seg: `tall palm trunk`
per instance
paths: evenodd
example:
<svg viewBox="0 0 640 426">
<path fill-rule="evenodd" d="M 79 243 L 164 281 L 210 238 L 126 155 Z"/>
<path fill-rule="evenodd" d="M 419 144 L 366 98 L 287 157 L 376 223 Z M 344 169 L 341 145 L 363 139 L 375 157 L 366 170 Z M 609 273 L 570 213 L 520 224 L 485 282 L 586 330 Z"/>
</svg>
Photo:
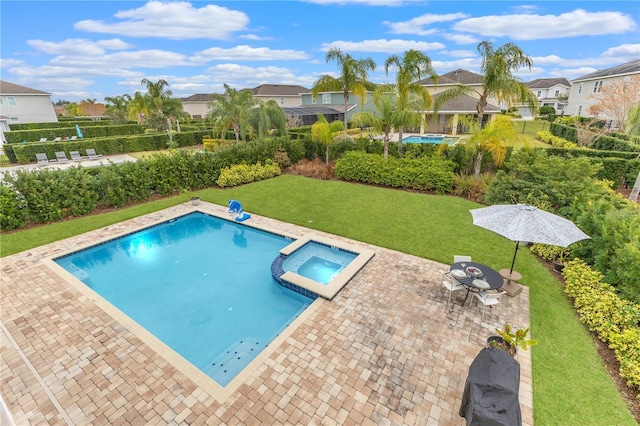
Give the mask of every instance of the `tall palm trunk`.
<svg viewBox="0 0 640 426">
<path fill-rule="evenodd" d="M 398 130 L 398 148 L 399 154 L 402 154 L 402 150 L 403 146 L 402 147 L 403 133 L 403 129 L 401 125 Z"/>
<path fill-rule="evenodd" d="M 477 179 L 480 175 L 481 168 L 483 155 L 483 151 L 479 150 L 475 161 L 474 170 L 474 174 Z"/>
</svg>

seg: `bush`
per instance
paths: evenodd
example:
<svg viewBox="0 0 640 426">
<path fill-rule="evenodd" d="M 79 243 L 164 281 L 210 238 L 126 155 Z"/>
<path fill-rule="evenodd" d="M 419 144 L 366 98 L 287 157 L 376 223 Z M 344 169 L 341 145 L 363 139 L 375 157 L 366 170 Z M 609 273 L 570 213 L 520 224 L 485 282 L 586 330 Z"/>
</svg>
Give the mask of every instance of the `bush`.
<svg viewBox="0 0 640 426">
<path fill-rule="evenodd" d="M 494 176 L 488 174 L 482 175 L 477 178 L 473 175 L 463 175 L 457 174 L 454 178 L 454 185 L 453 194 L 467 198 L 476 201 L 482 201 L 487 188 Z"/>
<path fill-rule="evenodd" d="M 221 187 L 231 187 L 266 179 L 280 175 L 281 171 L 279 166 L 270 160 L 267 160 L 265 166 L 258 163 L 250 166 L 242 164 L 222 169 L 219 178 L 215 183 Z"/>
<path fill-rule="evenodd" d="M 452 163 L 439 157 L 425 157 L 421 159 L 401 159 L 389 158 L 386 162 L 382 156 L 356 151 L 345 154 L 336 164 L 335 171 L 336 176 L 343 179 L 393 187 L 398 187 L 422 190 L 434 191 L 438 193 L 445 193 L 452 191 L 454 175 Z"/>
<path fill-rule="evenodd" d="M 0 229 L 4 231 L 11 230 L 23 227 L 26 223 L 28 216 L 28 212 L 23 202 L 17 192 L 6 186 L 0 186 Z"/>
<path fill-rule="evenodd" d="M 578 146 L 577 144 L 568 140 L 555 136 L 549 131 L 539 131 L 535 134 L 537 139 L 550 144 L 555 147 L 573 148 L 577 148 Z"/>
</svg>

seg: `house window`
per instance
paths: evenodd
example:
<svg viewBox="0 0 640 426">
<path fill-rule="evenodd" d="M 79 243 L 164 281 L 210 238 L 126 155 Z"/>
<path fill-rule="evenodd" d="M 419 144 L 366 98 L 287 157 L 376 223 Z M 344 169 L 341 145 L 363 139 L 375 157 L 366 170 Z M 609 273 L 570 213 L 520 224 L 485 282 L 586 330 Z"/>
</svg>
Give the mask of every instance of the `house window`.
<svg viewBox="0 0 640 426">
<path fill-rule="evenodd" d="M 600 92 L 602 85 L 602 80 L 598 81 L 596 81 L 594 86 L 593 93 L 595 93 Z"/>
<path fill-rule="evenodd" d="M 331 104 L 331 94 L 323 94 L 322 97 L 322 103 L 325 104 Z"/>
<path fill-rule="evenodd" d="M 577 108 L 576 115 L 579 116 L 581 115 L 582 107 L 580 104 Z"/>
<path fill-rule="evenodd" d="M 558 97 L 560 93 L 560 92 L 559 90 L 555 90 L 554 95 L 554 97 Z"/>
<path fill-rule="evenodd" d="M 16 117 L 10 117 L 10 121 L 13 122 L 18 122 L 18 118 Z"/>
<path fill-rule="evenodd" d="M 581 93 L 582 92 L 583 84 L 584 83 L 580 83 L 578 89 L 578 93 Z"/>
<path fill-rule="evenodd" d="M 284 97 L 280 97 L 280 105 L 284 105 L 285 101 L 284 102 Z"/>
<path fill-rule="evenodd" d="M 15 97 L 11 96 L 7 96 L 7 101 L 9 106 L 16 106 L 17 104 Z"/>
<path fill-rule="evenodd" d="M 0 105 L 3 105 L 4 104 L 4 100 L 1 96 L 0 98 Z"/>
<path fill-rule="evenodd" d="M 542 92 L 543 91 L 539 90 L 537 92 L 537 97 L 540 98 L 542 94 Z"/>
</svg>

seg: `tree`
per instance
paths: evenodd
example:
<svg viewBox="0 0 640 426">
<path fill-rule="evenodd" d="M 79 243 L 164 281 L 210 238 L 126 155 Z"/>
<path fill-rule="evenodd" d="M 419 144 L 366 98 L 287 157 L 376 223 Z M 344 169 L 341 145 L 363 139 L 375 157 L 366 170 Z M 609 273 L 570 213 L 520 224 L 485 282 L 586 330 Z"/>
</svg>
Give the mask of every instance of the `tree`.
<svg viewBox="0 0 640 426">
<path fill-rule="evenodd" d="M 130 101 L 127 106 L 127 112 L 129 119 L 134 120 L 139 124 L 145 124 L 146 118 L 150 116 L 149 107 L 149 102 L 147 97 L 143 96 L 140 92 L 136 92 L 133 97 Z"/>
<path fill-rule="evenodd" d="M 475 95 L 479 98 L 476 105 L 478 126 L 482 125 L 484 111 L 488 103 L 488 97 L 493 96 L 498 100 L 504 102 L 510 107 L 518 103 L 522 103 L 528 106 L 535 115 L 538 107 L 538 100 L 534 93 L 518 78 L 512 74 L 523 67 L 531 69 L 533 65 L 533 60 L 516 45 L 512 43 L 507 43 L 495 49 L 490 41 L 484 41 L 478 44 L 478 51 L 482 57 L 481 70 L 483 77 L 483 85 L 480 91 L 471 86 L 460 84 L 444 91 L 439 94 L 433 111 L 437 112 L 445 102 L 452 100 L 462 95 Z"/>
<path fill-rule="evenodd" d="M 105 101 L 107 102 L 106 109 L 106 114 L 111 118 L 114 123 L 123 123 L 127 121 L 127 111 L 128 105 L 131 101 L 131 97 L 127 94 L 121 96 L 120 95 L 113 97 L 105 97 Z"/>
<path fill-rule="evenodd" d="M 361 106 L 365 103 L 367 90 L 374 90 L 375 84 L 368 81 L 368 72 L 374 70 L 376 65 L 372 58 L 355 59 L 350 55 L 337 48 L 333 48 L 326 53 L 326 62 L 335 60 L 340 68 L 340 75 L 338 78 L 328 75 L 321 75 L 312 86 L 312 95 L 315 99 L 320 92 L 331 91 L 341 91 L 344 99 L 344 131 L 347 132 L 347 115 L 349 94 L 352 93 L 360 98 Z"/>
<path fill-rule="evenodd" d="M 245 140 L 250 128 L 250 112 L 257 104 L 251 91 L 247 90 L 238 90 L 224 84 L 225 94 L 211 94 L 212 100 L 208 105 L 212 108 L 207 117 L 221 128 L 221 139 L 224 141 L 227 129 L 233 129 L 235 135 L 236 143 L 240 142 L 240 136 Z"/>
<path fill-rule="evenodd" d="M 370 126 L 383 133 L 383 154 L 385 161 L 388 159 L 389 135 L 392 129 L 405 125 L 414 126 L 420 125 L 424 121 L 424 117 L 420 112 L 419 106 L 420 102 L 418 99 L 412 98 L 402 106 L 400 104 L 397 90 L 395 85 L 381 85 L 373 93 L 372 100 L 376 108 L 376 112 L 358 112 L 353 116 L 352 121 L 357 125 L 361 127 Z"/>
<path fill-rule="evenodd" d="M 160 79 L 155 83 L 145 78 L 141 80 L 141 84 L 146 85 L 147 91 L 147 95 L 150 97 L 151 103 L 155 108 L 157 112 L 162 113 L 163 105 L 163 101 L 168 98 L 172 97 L 172 93 L 170 90 L 166 89 L 169 85 L 164 79 Z"/>
<path fill-rule="evenodd" d="M 471 135 L 464 139 L 464 145 L 467 150 L 475 156 L 474 171 L 475 178 L 479 177 L 484 153 L 490 153 L 496 165 L 499 166 L 505 161 L 507 151 L 506 146 L 506 142 L 517 142 L 522 140 L 515 127 L 510 117 L 505 115 L 499 115 L 482 129 L 478 122 L 471 116 L 464 116 L 460 117 L 460 123 L 471 128 Z"/>
<path fill-rule="evenodd" d="M 426 55 L 419 51 L 411 49 L 412 50 L 405 51 L 402 57 L 395 55 L 390 56 L 385 62 L 385 72 L 388 76 L 389 68 L 393 66 L 396 68 L 396 83 L 398 100 L 397 103 L 399 110 L 407 109 L 410 103 L 421 110 L 424 111 L 431 107 L 433 102 L 432 96 L 426 87 L 418 82 L 428 75 L 437 83 L 438 76 L 431 64 L 430 58 Z M 402 151 L 403 128 L 410 125 L 413 120 L 412 115 L 405 115 L 409 122 L 405 123 L 398 123 L 399 141 L 399 150 Z"/>
<path fill-rule="evenodd" d="M 325 164 L 329 165 L 329 151 L 331 142 L 336 133 L 339 133 L 342 129 L 341 123 L 339 121 L 335 121 L 329 124 L 326 118 L 323 114 L 318 113 L 318 120 L 311 126 L 311 136 L 313 141 L 323 143 L 325 146 Z"/>
<path fill-rule="evenodd" d="M 630 108 L 627 114 L 626 121 L 626 130 L 627 134 L 635 136 L 640 135 L 640 104 L 636 104 Z M 640 193 L 640 170 L 637 176 L 633 187 L 628 200 L 638 202 L 638 198 Z"/>
<path fill-rule="evenodd" d="M 282 108 L 273 100 L 265 102 L 256 99 L 256 107 L 251 109 L 249 119 L 251 132 L 260 138 L 267 136 L 272 129 L 278 129 L 282 135 L 285 133 L 287 120 Z"/>
<path fill-rule="evenodd" d="M 602 86 L 599 92 L 590 95 L 589 98 L 597 101 L 589 107 L 589 113 L 594 116 L 606 120 L 611 120 L 611 128 L 624 132 L 626 129 L 626 121 L 629 113 L 632 108 L 640 103 L 640 74 L 628 77 L 629 79 L 610 83 Z"/>
<path fill-rule="evenodd" d="M 610 132 L 603 126 L 601 126 L 601 121 L 594 119 L 581 119 L 578 117 L 573 117 L 573 123 L 576 130 L 576 136 L 577 140 L 576 142 L 579 146 L 586 147 L 590 147 L 602 136 Z"/>
<path fill-rule="evenodd" d="M 74 102 L 70 102 L 63 106 L 68 115 L 73 117 L 83 115 L 79 105 Z"/>
</svg>

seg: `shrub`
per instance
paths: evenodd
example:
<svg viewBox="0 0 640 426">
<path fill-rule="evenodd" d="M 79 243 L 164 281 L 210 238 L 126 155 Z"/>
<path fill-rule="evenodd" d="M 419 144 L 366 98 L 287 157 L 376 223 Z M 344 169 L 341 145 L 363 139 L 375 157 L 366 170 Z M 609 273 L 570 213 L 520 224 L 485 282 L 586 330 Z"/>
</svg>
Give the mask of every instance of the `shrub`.
<svg viewBox="0 0 640 426">
<path fill-rule="evenodd" d="M 453 194 L 467 198 L 476 201 L 481 201 L 483 198 L 487 188 L 494 176 L 487 174 L 481 175 L 477 178 L 473 175 L 464 175 L 458 174 L 454 176 L 453 186 L 454 184 Z"/>
<path fill-rule="evenodd" d="M 24 202 L 20 198 L 17 192 L 6 186 L 0 186 L 0 229 L 4 231 L 11 230 L 23 227 L 26 223 L 28 216 L 28 212 Z"/>
<path fill-rule="evenodd" d="M 287 173 L 318 179 L 331 179 L 334 175 L 335 162 L 330 162 L 328 166 L 321 159 L 317 158 L 313 160 L 304 159 L 287 169 Z"/>
<path fill-rule="evenodd" d="M 575 143 L 557 136 L 554 136 L 551 132 L 547 131 L 539 131 L 535 134 L 537 139 L 550 144 L 555 147 L 573 148 L 577 148 L 579 146 Z"/>
<path fill-rule="evenodd" d="M 259 163 L 252 165 L 246 165 L 242 164 L 222 169 L 219 178 L 216 182 L 220 187 L 231 187 L 266 179 L 280 175 L 281 171 L 278 165 L 269 160 L 267 160 L 264 166 Z"/>
</svg>

